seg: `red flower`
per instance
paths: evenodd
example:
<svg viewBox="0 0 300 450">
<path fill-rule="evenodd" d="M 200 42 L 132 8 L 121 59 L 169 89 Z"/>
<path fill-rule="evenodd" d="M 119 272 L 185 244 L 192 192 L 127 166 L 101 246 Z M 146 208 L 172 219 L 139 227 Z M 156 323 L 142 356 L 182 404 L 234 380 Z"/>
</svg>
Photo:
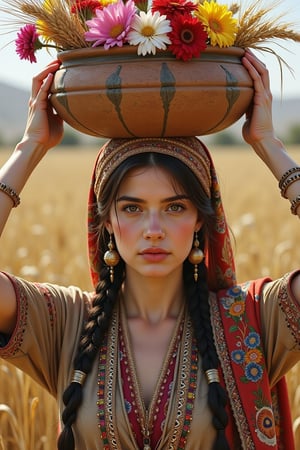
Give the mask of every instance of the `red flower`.
<svg viewBox="0 0 300 450">
<path fill-rule="evenodd" d="M 198 7 L 193 2 L 184 0 L 171 1 L 169 0 L 153 0 L 152 4 L 152 8 L 151 8 L 153 12 L 158 11 L 162 15 L 166 15 L 169 20 L 172 20 L 176 14 L 191 14 Z"/>
<path fill-rule="evenodd" d="M 203 26 L 199 20 L 186 14 L 182 15 L 177 14 L 171 22 L 172 30 L 169 34 L 169 37 L 172 43 L 169 47 L 170 51 L 175 55 L 177 59 L 182 59 L 183 61 L 187 61 L 194 57 L 199 57 L 202 51 L 205 50 L 208 36 Z"/>
<path fill-rule="evenodd" d="M 31 24 L 28 24 L 23 27 L 20 30 L 17 34 L 17 38 L 15 41 L 16 47 L 16 51 L 20 58 L 21 59 L 27 59 L 32 63 L 37 61 L 35 55 L 35 51 L 43 47 L 39 40 L 39 36 L 36 29 L 35 25 Z"/>
<path fill-rule="evenodd" d="M 75 13 L 73 14 L 79 13 L 83 20 L 87 20 L 91 19 L 94 14 L 96 9 L 103 9 L 103 7 L 100 2 L 101 1 L 95 0 L 76 0 L 71 7 L 71 13 Z"/>
</svg>

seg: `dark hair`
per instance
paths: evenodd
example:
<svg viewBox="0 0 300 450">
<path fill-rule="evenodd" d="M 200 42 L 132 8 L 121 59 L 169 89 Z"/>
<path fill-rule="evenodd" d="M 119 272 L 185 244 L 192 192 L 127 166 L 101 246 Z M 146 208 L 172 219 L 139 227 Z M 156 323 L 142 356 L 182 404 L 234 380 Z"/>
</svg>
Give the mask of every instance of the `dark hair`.
<svg viewBox="0 0 300 450">
<path fill-rule="evenodd" d="M 181 188 L 189 197 L 197 209 L 203 225 L 199 234 L 200 246 L 203 250 L 206 241 L 209 237 L 209 231 L 214 219 L 214 213 L 210 200 L 205 193 L 198 179 L 186 165 L 176 158 L 153 152 L 136 155 L 130 157 L 120 164 L 109 178 L 101 194 L 101 199 L 98 204 L 98 217 L 99 249 L 102 262 L 108 244 L 109 236 L 104 224 L 115 201 L 120 184 L 128 172 L 130 170 L 152 166 L 162 168 L 169 172 L 174 183 L 174 190 Z M 115 268 L 114 283 L 110 282 L 108 267 L 101 263 L 99 269 L 100 281 L 96 288 L 96 293 L 87 319 L 74 363 L 74 369 L 89 373 L 98 353 L 105 334 L 109 327 L 112 315 L 124 278 L 125 266 L 122 260 Z M 214 342 L 210 316 L 206 268 L 204 263 L 199 264 L 199 277 L 196 283 L 193 277 L 193 265 L 186 259 L 183 270 L 184 284 L 190 317 L 192 321 L 195 336 L 202 363 L 202 368 L 204 372 L 209 369 L 218 369 L 219 361 Z M 72 425 L 76 421 L 77 411 L 82 401 L 82 386 L 77 383 L 71 383 L 64 392 L 63 399 L 65 406 L 62 416 L 64 428 L 59 437 L 58 444 L 58 450 L 74 450 L 75 446 Z M 226 393 L 219 383 L 208 384 L 208 404 L 212 412 L 213 417 L 212 421 L 217 433 L 213 450 L 228 450 L 229 447 L 225 437 L 225 428 L 227 424 L 227 414 L 225 408 L 227 401 Z"/>
</svg>

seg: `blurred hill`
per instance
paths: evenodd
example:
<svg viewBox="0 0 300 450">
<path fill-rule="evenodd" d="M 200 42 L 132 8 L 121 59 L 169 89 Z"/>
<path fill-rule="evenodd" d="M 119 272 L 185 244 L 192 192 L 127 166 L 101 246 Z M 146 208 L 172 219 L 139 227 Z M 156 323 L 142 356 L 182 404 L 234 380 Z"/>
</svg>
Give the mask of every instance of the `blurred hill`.
<svg viewBox="0 0 300 450">
<path fill-rule="evenodd" d="M 13 144 L 22 136 L 27 116 L 27 108 L 29 97 L 29 92 L 18 87 L 0 82 L 0 142 L 4 143 Z M 287 135 L 289 128 L 293 125 L 300 124 L 300 98 L 292 98 L 280 100 L 275 98 L 273 104 L 273 114 L 276 131 L 279 137 L 283 138 Z M 244 120 L 242 119 L 227 130 L 239 137 L 241 136 L 241 126 Z M 95 138 L 89 137 L 77 132 L 80 137 L 80 143 L 84 143 L 95 142 Z"/>
</svg>

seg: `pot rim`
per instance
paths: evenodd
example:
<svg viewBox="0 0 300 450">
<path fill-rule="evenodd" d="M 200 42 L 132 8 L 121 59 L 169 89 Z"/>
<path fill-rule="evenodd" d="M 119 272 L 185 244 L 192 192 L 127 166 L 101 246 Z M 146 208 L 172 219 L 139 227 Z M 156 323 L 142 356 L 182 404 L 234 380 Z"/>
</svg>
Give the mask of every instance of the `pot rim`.
<svg viewBox="0 0 300 450">
<path fill-rule="evenodd" d="M 184 61 L 177 59 L 170 51 L 157 49 L 156 55 L 148 54 L 144 56 L 137 54 L 137 46 L 125 45 L 121 47 L 113 47 L 107 50 L 102 47 L 86 47 L 62 51 L 57 53 L 57 58 L 63 62 L 73 60 L 79 58 L 93 58 L 100 57 L 112 59 L 127 55 L 130 56 L 135 56 L 140 60 L 144 60 L 144 61 L 156 59 L 171 59 L 185 65 L 192 61 L 206 60 L 206 56 L 212 56 L 220 54 L 220 55 L 240 58 L 244 55 L 245 51 L 242 47 L 236 47 L 234 46 L 221 48 L 217 46 L 207 46 L 205 50 L 201 53 L 199 57 L 193 58 L 189 61 Z"/>
</svg>

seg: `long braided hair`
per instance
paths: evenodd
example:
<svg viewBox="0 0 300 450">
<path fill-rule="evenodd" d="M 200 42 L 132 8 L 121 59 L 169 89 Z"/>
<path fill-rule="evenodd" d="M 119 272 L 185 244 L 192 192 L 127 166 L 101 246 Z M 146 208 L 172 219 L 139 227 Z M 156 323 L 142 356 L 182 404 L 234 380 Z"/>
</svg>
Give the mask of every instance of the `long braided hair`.
<svg viewBox="0 0 300 450">
<path fill-rule="evenodd" d="M 197 178 L 186 165 L 177 159 L 166 155 L 153 152 L 136 155 L 127 159 L 118 166 L 104 187 L 98 207 L 99 250 L 102 260 L 108 244 L 109 235 L 105 227 L 105 222 L 109 216 L 110 209 L 115 206 L 115 201 L 120 184 L 128 171 L 137 168 L 154 166 L 163 168 L 170 173 L 174 184 L 174 189 L 182 188 L 195 206 L 203 223 L 200 235 L 200 245 L 203 249 L 205 241 L 209 235 L 209 229 L 213 222 L 214 213 L 210 200 L 204 192 Z M 115 274 L 113 284 L 110 280 L 109 268 L 101 263 L 99 269 L 100 280 L 95 290 L 95 295 L 83 329 L 82 335 L 74 362 L 74 370 L 79 370 L 88 375 L 94 364 L 105 335 L 109 327 L 114 309 L 123 283 L 125 279 L 125 265 L 122 259 L 115 269 Z M 218 368 L 219 362 L 213 338 L 213 334 L 210 319 L 210 312 L 208 299 L 209 295 L 207 284 L 206 268 L 204 263 L 200 263 L 198 283 L 195 283 L 193 276 L 193 265 L 186 259 L 183 269 L 184 283 L 189 313 L 192 321 L 194 333 L 201 358 L 203 371 Z M 75 441 L 72 426 L 76 420 L 78 410 L 82 402 L 83 390 L 80 383 L 71 382 L 64 392 L 63 397 L 65 408 L 62 414 L 62 419 L 64 426 L 58 440 L 58 450 L 75 450 Z M 213 450 L 229 450 L 225 436 L 225 430 L 227 423 L 227 414 L 225 408 L 227 401 L 225 392 L 218 382 L 209 384 L 208 393 L 208 405 L 211 410 L 213 417 L 212 421 L 217 433 Z"/>
</svg>

